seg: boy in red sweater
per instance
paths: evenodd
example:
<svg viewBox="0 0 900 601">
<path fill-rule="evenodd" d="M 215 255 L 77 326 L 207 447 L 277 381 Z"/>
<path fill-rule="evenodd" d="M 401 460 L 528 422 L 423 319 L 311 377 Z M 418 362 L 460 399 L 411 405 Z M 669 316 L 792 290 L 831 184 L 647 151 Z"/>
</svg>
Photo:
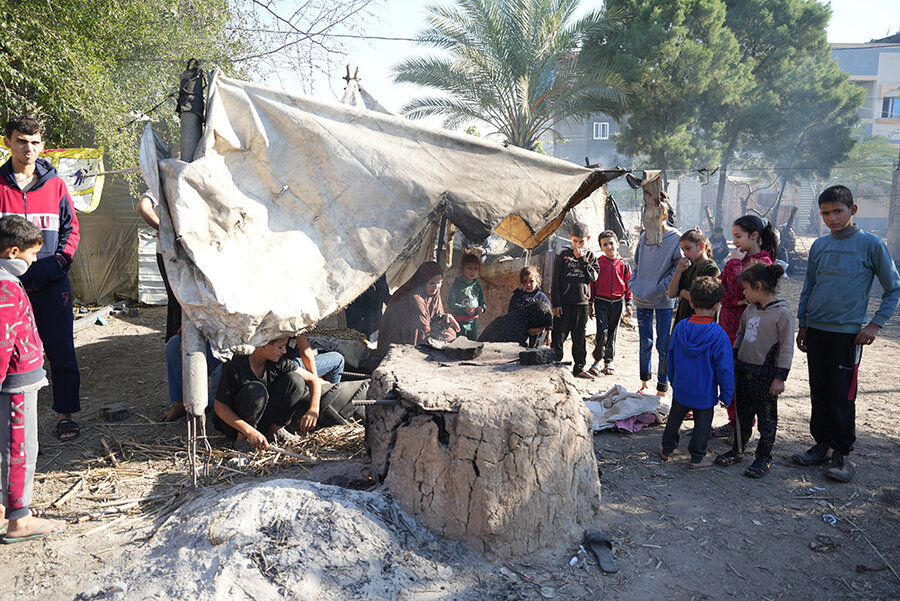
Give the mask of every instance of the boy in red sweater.
<svg viewBox="0 0 900 601">
<path fill-rule="evenodd" d="M 597 331 L 593 353 L 594 363 L 588 371 L 595 376 L 601 373 L 609 375 L 614 373 L 613 362 L 615 351 L 615 343 L 619 322 L 624 309 L 625 317 L 630 317 L 632 313 L 631 304 L 632 296 L 628 286 L 631 275 L 630 269 L 617 252 L 618 240 L 614 232 L 607 230 L 600 234 L 600 245 L 603 252 L 598 259 L 598 277 L 591 285 L 591 298 L 589 306 L 590 318 L 596 318 Z M 605 362 L 602 371 L 599 366 L 601 359 Z"/>
<path fill-rule="evenodd" d="M 29 299 L 19 279 L 35 260 L 45 240 L 40 229 L 19 215 L 8 215 L 0 219 L 0 341 L 0 470 L 2 474 L 0 481 L 0 522 L 7 523 L 7 533 L 2 539 L 3 544 L 20 542 L 53 534 L 65 528 L 65 523 L 35 517 L 29 509 L 38 450 L 37 429 L 37 395 L 40 388 L 47 385 L 46 374 L 43 368 L 43 348 L 35 323 Z"/>
</svg>

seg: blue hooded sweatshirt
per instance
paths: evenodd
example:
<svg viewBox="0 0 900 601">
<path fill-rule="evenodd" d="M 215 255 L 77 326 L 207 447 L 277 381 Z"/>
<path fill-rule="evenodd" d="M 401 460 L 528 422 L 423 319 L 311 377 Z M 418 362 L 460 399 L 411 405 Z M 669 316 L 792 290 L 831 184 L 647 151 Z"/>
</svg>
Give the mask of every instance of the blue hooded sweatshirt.
<svg viewBox="0 0 900 601">
<path fill-rule="evenodd" d="M 689 319 L 678 322 L 671 336 L 667 357 L 667 371 L 673 387 L 673 399 L 684 405 L 693 409 L 706 409 L 714 407 L 718 400 L 726 405 L 730 404 L 734 393 L 734 362 L 732 348 L 727 335 L 717 322 L 697 323 Z"/>
</svg>

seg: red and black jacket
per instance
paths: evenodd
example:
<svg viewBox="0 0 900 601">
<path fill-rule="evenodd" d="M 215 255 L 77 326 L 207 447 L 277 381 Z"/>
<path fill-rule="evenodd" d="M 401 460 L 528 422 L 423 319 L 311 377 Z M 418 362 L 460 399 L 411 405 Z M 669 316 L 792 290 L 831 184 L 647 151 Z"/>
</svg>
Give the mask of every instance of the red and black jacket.
<svg viewBox="0 0 900 601">
<path fill-rule="evenodd" d="M 56 170 L 46 159 L 40 158 L 35 162 L 35 172 L 38 176 L 38 182 L 26 192 L 20 190 L 13 171 L 11 159 L 0 167 L 0 216 L 13 214 L 22 216 L 38 226 L 43 232 L 45 240 L 37 259 L 21 278 L 22 285 L 29 291 L 37 290 L 66 276 L 73 259 L 80 238 L 78 220 L 65 183 L 57 174 Z"/>
<path fill-rule="evenodd" d="M 598 265 L 598 276 L 591 286 L 591 300 L 598 298 L 606 300 L 618 300 L 624 298 L 627 303 L 631 303 L 632 295 L 628 285 L 631 275 L 629 267 L 617 254 L 615 258 L 610 259 L 604 254 L 600 254 L 597 261 Z"/>
</svg>

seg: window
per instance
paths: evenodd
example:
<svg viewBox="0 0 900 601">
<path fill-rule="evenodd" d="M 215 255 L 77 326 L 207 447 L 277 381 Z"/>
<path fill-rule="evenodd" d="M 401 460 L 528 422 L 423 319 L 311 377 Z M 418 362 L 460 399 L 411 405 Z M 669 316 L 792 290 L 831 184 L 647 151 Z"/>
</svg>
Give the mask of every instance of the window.
<svg viewBox="0 0 900 601">
<path fill-rule="evenodd" d="M 593 122 L 593 138 L 597 140 L 605 140 L 609 139 L 609 122 Z M 898 108 L 900 108 L 900 103 L 898 103 Z"/>
<path fill-rule="evenodd" d="M 900 118 L 900 97 L 885 97 L 883 100 L 882 118 Z M 595 133 L 597 124 L 595 122 Z"/>
</svg>

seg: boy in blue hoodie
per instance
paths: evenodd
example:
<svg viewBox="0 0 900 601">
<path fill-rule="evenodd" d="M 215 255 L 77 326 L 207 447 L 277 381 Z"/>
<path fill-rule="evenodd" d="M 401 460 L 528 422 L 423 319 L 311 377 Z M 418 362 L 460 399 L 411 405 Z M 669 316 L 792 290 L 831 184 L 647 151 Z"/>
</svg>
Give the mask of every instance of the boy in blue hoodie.
<svg viewBox="0 0 900 601">
<path fill-rule="evenodd" d="M 848 187 L 837 185 L 824 190 L 818 199 L 821 216 L 831 233 L 817 239 L 811 246 L 804 285 L 799 299 L 797 347 L 807 354 L 811 403 L 810 431 L 816 443 L 805 452 L 791 456 L 794 463 L 811 466 L 827 463 L 826 477 L 841 482 L 849 482 L 855 474 L 855 466 L 847 458 L 855 441 L 855 403 L 859 365 L 863 345 L 872 344 L 880 330 L 896 310 L 900 299 L 900 275 L 884 242 L 875 235 L 863 231 L 851 221 L 858 208 Z M 879 308 L 865 327 L 870 290 L 877 275 L 883 291 Z"/>
<path fill-rule="evenodd" d="M 692 283 L 690 290 L 691 304 L 695 315 L 678 323 L 671 335 L 667 356 L 669 377 L 673 388 L 672 405 L 658 452 L 661 460 L 666 461 L 679 443 L 679 429 L 687 413 L 693 410 L 694 428 L 688 448 L 691 455 L 690 469 L 711 467 L 713 463 L 706 455 L 715 405 L 718 399 L 724 406 L 730 405 L 734 390 L 734 363 L 730 341 L 726 333 L 714 319 L 723 294 L 722 285 L 715 277 L 699 277 Z"/>
</svg>

